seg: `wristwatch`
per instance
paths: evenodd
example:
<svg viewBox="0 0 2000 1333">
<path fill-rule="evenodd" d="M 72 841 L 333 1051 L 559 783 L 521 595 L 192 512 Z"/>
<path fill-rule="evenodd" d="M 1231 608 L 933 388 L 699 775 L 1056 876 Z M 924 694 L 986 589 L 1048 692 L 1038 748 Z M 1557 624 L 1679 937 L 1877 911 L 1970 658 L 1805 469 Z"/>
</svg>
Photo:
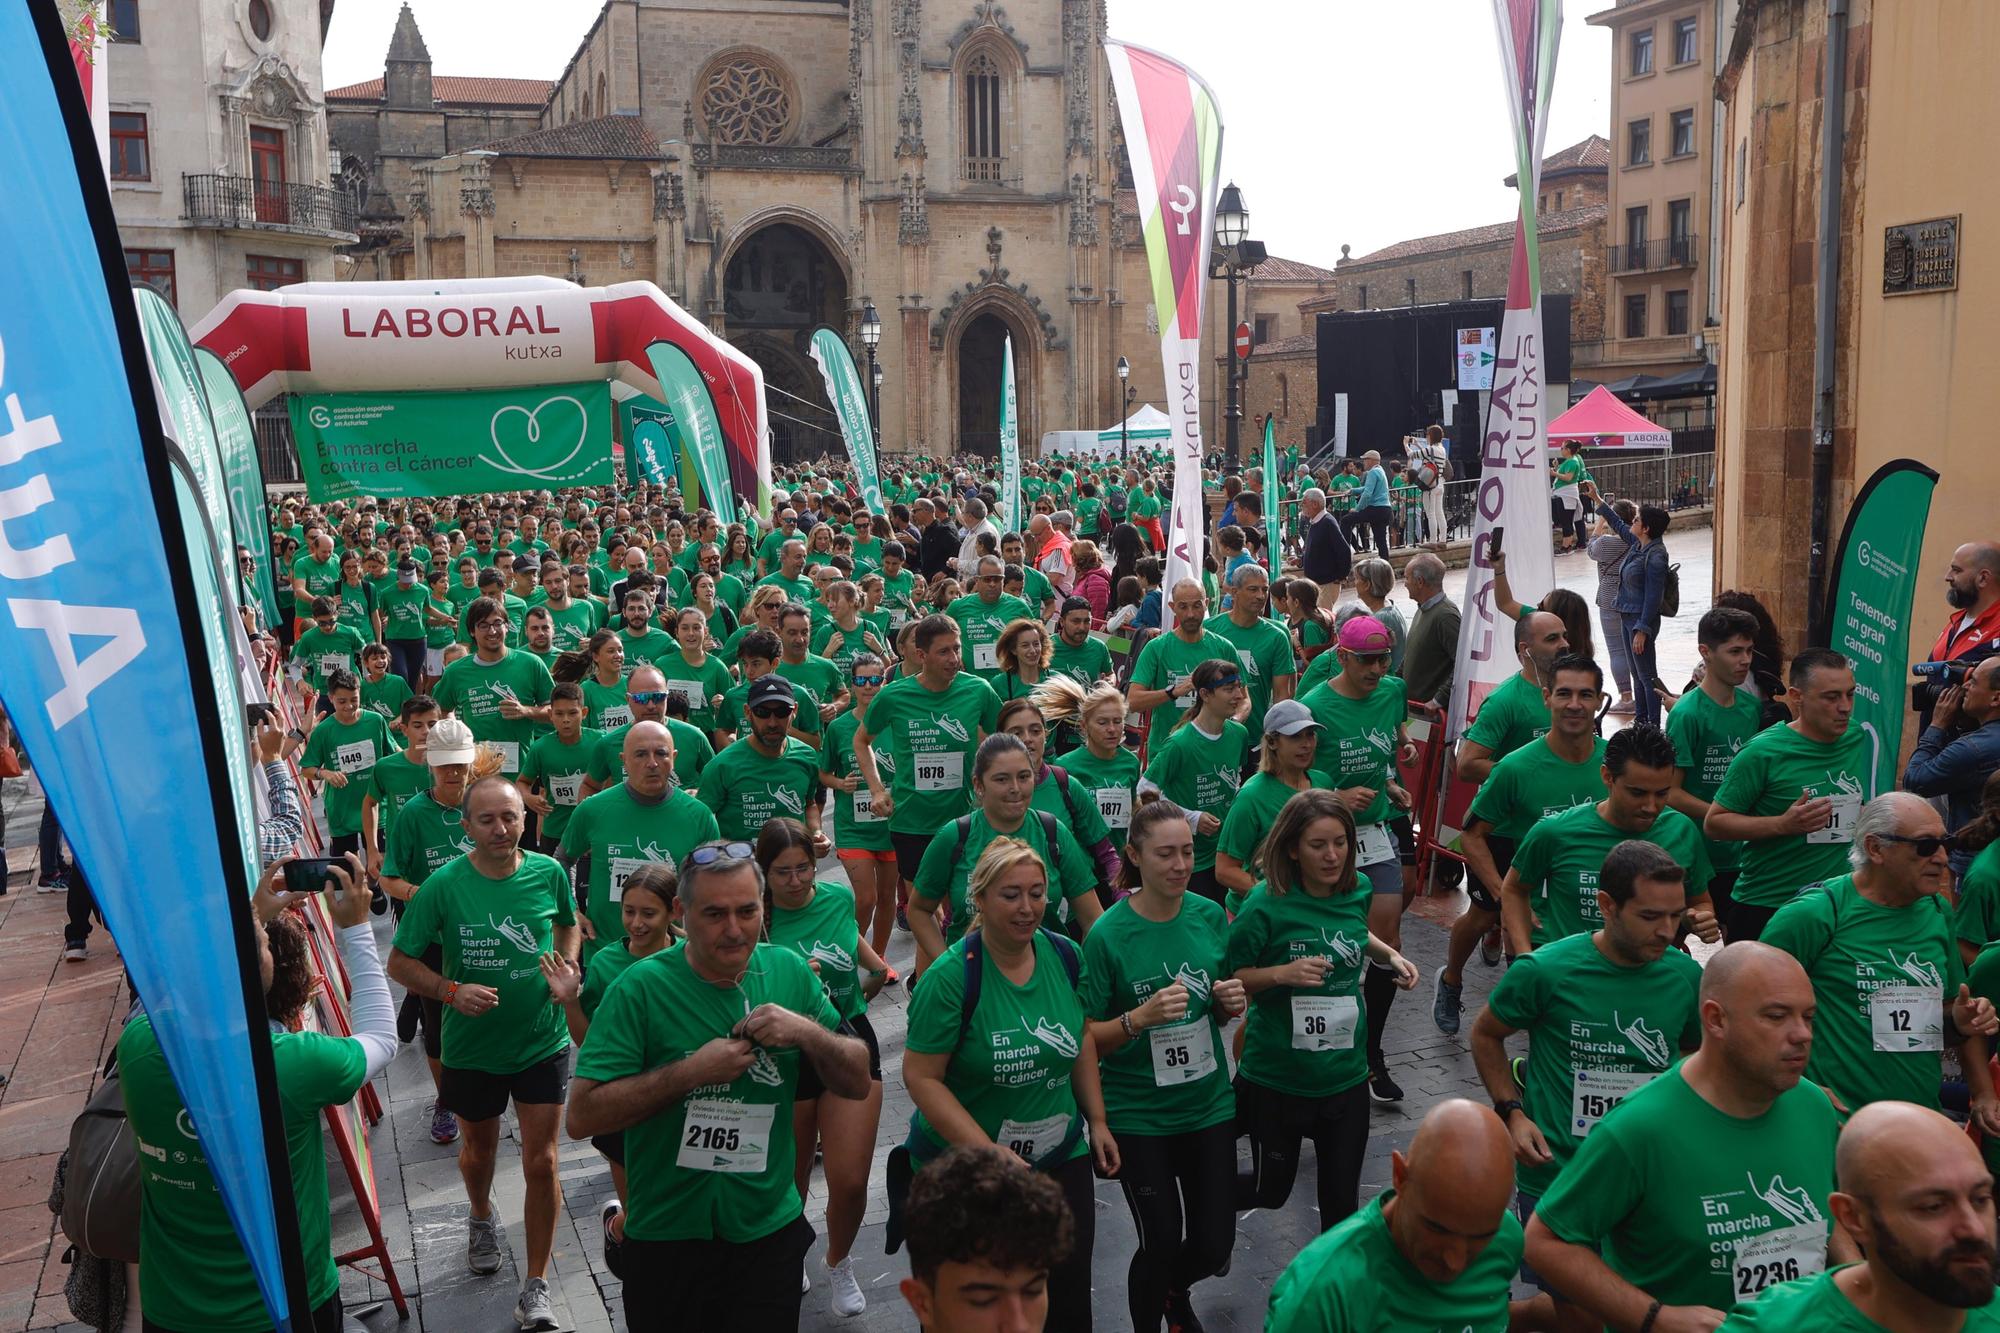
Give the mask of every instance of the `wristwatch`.
<svg viewBox="0 0 2000 1333">
<path fill-rule="evenodd" d="M 1495 1102 L 1493 1109 L 1505 1124 L 1512 1112 L 1524 1109 L 1523 1104 L 1519 1099 L 1506 1099 Z"/>
</svg>

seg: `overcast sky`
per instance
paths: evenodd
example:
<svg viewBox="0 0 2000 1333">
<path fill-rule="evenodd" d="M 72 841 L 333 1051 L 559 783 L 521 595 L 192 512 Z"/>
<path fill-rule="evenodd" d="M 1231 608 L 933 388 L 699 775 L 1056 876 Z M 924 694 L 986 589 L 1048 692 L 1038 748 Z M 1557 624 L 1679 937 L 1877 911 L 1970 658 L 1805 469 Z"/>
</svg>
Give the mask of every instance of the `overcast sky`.
<svg viewBox="0 0 2000 1333">
<path fill-rule="evenodd" d="M 1251 212 L 1251 233 L 1278 255 L 1331 266 L 1346 243 L 1357 257 L 1398 240 L 1506 220 L 1514 214 L 1514 194 L 1500 183 L 1514 165 L 1491 0 L 1109 0 L 1110 33 L 1183 59 L 1208 81 L 1221 105 L 1225 127 L 1223 175 L 1239 183 Z M 555 78 L 601 7 L 596 0 L 412 0 L 437 74 Z M 1583 21 L 1612 0 L 1563 0 L 1565 23 L 1545 152 L 1554 152 L 1593 133 L 1608 134 L 1610 34 Z M 324 83 L 331 88 L 379 76 L 400 0 L 340 0 L 324 51 Z M 932 8 L 971 10 L 970 0 L 932 0 Z M 1242 21 L 1218 28 L 1218 15 Z"/>
</svg>

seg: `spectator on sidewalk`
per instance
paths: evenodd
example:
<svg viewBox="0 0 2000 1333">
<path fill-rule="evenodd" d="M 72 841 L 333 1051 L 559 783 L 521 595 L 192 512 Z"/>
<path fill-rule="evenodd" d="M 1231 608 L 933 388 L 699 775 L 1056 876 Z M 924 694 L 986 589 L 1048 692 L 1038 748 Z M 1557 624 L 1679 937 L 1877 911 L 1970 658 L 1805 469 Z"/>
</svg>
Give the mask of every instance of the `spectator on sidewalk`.
<svg viewBox="0 0 2000 1333">
<path fill-rule="evenodd" d="M 2000 769 L 2000 655 L 1973 665 L 1963 682 L 1944 690 L 1903 774 L 1902 783 L 1907 790 L 1923 797 L 1945 797 L 1947 804 L 1947 828 L 1954 835 L 1978 816 L 1982 789 L 1990 776 Z M 1972 853 L 1954 848 L 1949 859 L 1954 876 L 1963 876 L 1971 861 Z"/>
<path fill-rule="evenodd" d="M 1629 642 L 1623 634 L 1616 604 L 1622 569 L 1628 553 L 1627 545 L 1602 518 L 1595 518 L 1596 532 L 1588 541 L 1586 551 L 1598 568 L 1598 587 L 1593 600 L 1608 648 L 1611 672 L 1620 693 L 1609 710 L 1613 714 L 1630 715 L 1634 708 Z M 1628 525 L 1638 519 L 1638 509 L 1630 500 L 1621 499 L 1613 502 L 1613 508 Z"/>
<path fill-rule="evenodd" d="M 1461 617 L 1460 609 L 1448 598 L 1443 589 L 1444 563 L 1437 555 L 1426 553 L 1411 558 L 1404 567 L 1404 582 L 1409 595 L 1419 608 L 1404 643 L 1403 674 L 1407 698 L 1446 706 L 1449 701 L 1454 673 Z"/>
<path fill-rule="evenodd" d="M 1384 559 L 1390 558 L 1389 528 L 1392 515 L 1388 480 L 1379 451 L 1371 449 L 1363 454 L 1360 461 L 1363 469 L 1355 511 L 1346 516 L 1342 526 L 1349 545 L 1358 549 L 1366 546 L 1365 536 L 1357 541 L 1356 531 L 1364 527 L 1373 535 L 1378 554 Z"/>
<path fill-rule="evenodd" d="M 1340 593 L 1351 572 L 1353 560 L 1352 547 L 1342 526 L 1327 509 L 1325 492 L 1316 487 L 1307 490 L 1301 500 L 1301 519 L 1303 531 L 1302 573 L 1320 588 L 1320 605 L 1330 608 L 1338 602 Z"/>
</svg>

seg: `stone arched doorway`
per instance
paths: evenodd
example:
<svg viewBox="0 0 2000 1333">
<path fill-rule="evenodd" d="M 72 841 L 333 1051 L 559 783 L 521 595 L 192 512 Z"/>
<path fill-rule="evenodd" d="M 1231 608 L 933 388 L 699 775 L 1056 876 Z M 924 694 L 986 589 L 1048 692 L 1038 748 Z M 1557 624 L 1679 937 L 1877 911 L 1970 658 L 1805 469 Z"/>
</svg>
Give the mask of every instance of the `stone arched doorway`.
<svg viewBox="0 0 2000 1333">
<path fill-rule="evenodd" d="M 849 290 L 843 267 L 824 243 L 807 228 L 779 220 L 755 230 L 737 245 L 725 265 L 723 287 L 724 335 L 761 366 L 766 379 L 774 461 L 784 463 L 842 451 L 844 445 L 822 385 L 807 356 L 811 333 L 822 325 L 846 328 Z"/>
<path fill-rule="evenodd" d="M 999 452 L 1003 353 L 1007 337 L 1013 338 L 1017 426 L 1024 456 L 1033 454 L 1031 427 L 1034 400 L 1031 367 L 1031 350 L 1021 332 L 993 306 L 968 317 L 957 331 L 952 367 L 955 390 L 953 448 L 994 458 Z"/>
</svg>

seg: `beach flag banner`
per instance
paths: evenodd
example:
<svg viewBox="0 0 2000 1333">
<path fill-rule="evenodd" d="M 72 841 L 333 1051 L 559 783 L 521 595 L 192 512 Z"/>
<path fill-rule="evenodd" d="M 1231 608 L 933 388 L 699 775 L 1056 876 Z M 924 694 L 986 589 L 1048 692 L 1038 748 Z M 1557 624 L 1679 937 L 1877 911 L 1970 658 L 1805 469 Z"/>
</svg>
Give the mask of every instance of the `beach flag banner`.
<svg viewBox="0 0 2000 1333">
<path fill-rule="evenodd" d="M 874 434 L 870 419 L 868 396 L 848 345 L 833 329 L 821 327 L 813 334 L 808 354 L 820 369 L 828 398 L 839 422 L 861 501 L 871 515 L 886 515 L 879 479 Z"/>
</svg>

